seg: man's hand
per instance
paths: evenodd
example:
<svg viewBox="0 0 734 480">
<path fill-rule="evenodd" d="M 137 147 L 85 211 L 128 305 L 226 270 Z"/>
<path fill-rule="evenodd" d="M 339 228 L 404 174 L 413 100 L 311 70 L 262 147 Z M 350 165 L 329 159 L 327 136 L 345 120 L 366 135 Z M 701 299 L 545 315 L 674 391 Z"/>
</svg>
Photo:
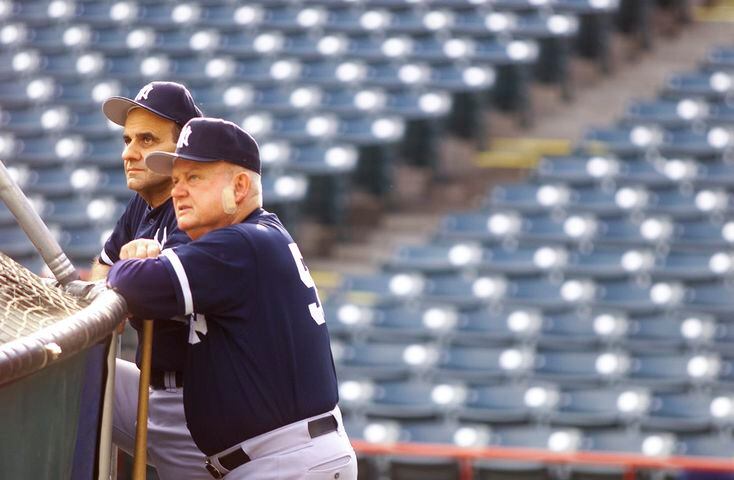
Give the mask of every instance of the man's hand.
<svg viewBox="0 0 734 480">
<path fill-rule="evenodd" d="M 65 293 L 69 294 L 83 300 L 91 302 L 101 293 L 107 289 L 105 280 L 101 280 L 93 282 L 89 282 L 80 280 L 76 280 L 69 283 L 63 287 Z"/>
<path fill-rule="evenodd" d="M 131 241 L 123 246 L 120 251 L 119 257 L 121 260 L 137 258 L 137 259 L 154 258 L 158 256 L 161 250 L 159 244 L 155 240 L 149 239 L 137 239 Z"/>
</svg>

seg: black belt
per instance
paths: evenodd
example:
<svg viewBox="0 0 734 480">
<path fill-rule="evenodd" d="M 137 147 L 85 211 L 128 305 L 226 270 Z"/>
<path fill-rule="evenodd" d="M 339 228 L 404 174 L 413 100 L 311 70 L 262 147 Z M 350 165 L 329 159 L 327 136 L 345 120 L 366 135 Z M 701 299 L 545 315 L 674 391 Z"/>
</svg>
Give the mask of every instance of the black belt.
<svg viewBox="0 0 734 480">
<path fill-rule="evenodd" d="M 338 430 L 338 424 L 336 419 L 332 414 L 324 417 L 308 422 L 308 430 L 309 434 L 312 439 L 332 432 Z M 230 471 L 231 471 L 251 461 L 251 459 L 242 448 L 238 448 L 233 451 L 218 458 L 220 465 Z M 216 466 L 212 464 L 208 457 L 205 464 L 206 469 L 215 479 L 219 479 L 223 478 L 225 474 L 219 471 Z"/>
<path fill-rule="evenodd" d="M 150 380 L 150 384 L 151 388 L 158 390 L 167 389 L 172 387 L 172 385 L 166 385 L 166 379 L 167 375 L 172 381 L 175 375 L 175 387 L 183 387 L 183 372 L 176 371 L 176 372 L 169 371 L 155 370 L 151 370 Z M 174 383 L 173 382 L 169 380 L 170 383 Z"/>
</svg>

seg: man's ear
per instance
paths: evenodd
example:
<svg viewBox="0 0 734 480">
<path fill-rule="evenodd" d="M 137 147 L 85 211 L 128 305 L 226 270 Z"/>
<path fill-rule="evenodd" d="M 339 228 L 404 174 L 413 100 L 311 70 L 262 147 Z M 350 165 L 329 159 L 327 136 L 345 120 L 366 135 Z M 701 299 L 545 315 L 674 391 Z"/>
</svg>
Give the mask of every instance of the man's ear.
<svg viewBox="0 0 734 480">
<path fill-rule="evenodd" d="M 234 178 L 234 189 L 235 199 L 238 204 L 248 197 L 250 192 L 251 184 L 251 180 L 249 176 L 246 172 L 238 172 Z"/>
</svg>

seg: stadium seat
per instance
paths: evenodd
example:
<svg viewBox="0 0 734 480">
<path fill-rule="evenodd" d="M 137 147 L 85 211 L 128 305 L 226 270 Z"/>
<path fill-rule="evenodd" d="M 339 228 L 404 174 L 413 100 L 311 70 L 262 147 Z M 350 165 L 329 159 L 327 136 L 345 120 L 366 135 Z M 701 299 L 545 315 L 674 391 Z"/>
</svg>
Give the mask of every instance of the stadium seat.
<svg viewBox="0 0 734 480">
<path fill-rule="evenodd" d="M 369 327 L 364 333 L 367 338 L 378 340 L 403 339 L 418 340 L 439 339 L 452 336 L 453 332 L 460 320 L 461 314 L 452 307 L 435 305 L 431 306 L 424 306 L 410 305 L 379 308 L 373 317 Z"/>
<path fill-rule="evenodd" d="M 674 312 L 661 314 L 654 314 L 636 317 L 629 325 L 629 333 L 626 339 L 626 345 L 630 350 L 639 352 L 662 351 L 672 352 L 680 349 L 687 345 L 691 347 L 710 347 L 715 337 L 719 335 L 715 318 L 711 316 L 694 312 Z"/>
<path fill-rule="evenodd" d="M 454 345 L 445 348 L 440 357 L 434 371 L 436 378 L 444 381 L 455 379 L 468 382 L 479 383 L 492 383 L 504 378 L 523 377 L 532 371 L 535 363 L 535 355 L 531 348 L 519 347 L 496 348 L 488 347 L 471 347 Z"/>
<path fill-rule="evenodd" d="M 651 404 L 651 391 L 641 388 L 620 386 L 620 387 L 581 389 L 568 389 L 563 391 L 558 402 L 558 407 L 556 411 L 552 412 L 550 420 L 554 425 L 564 425 L 582 428 L 614 427 L 623 425 L 636 423 L 642 417 L 644 418 Z"/>
<path fill-rule="evenodd" d="M 382 382 L 375 385 L 369 401 L 362 411 L 371 418 L 377 417 L 398 420 L 426 420 L 443 418 L 445 413 L 463 400 L 464 388 L 459 385 L 437 384 L 419 381 L 410 381 L 406 382 Z"/>
<path fill-rule="evenodd" d="M 633 158 L 627 158 L 622 162 L 611 156 L 580 156 L 546 157 L 540 161 L 536 174 L 539 181 L 554 182 L 561 182 L 574 185 L 598 185 L 604 182 L 614 182 L 621 185 L 633 183 L 654 186 L 670 185 L 670 178 L 665 175 L 665 170 L 652 162 L 643 159 Z M 685 172 L 685 169 L 678 168 L 677 172 Z M 682 166 L 686 165 L 678 161 L 678 165 Z"/>
<path fill-rule="evenodd" d="M 621 310 L 608 310 L 584 311 L 580 312 L 576 310 L 549 312 L 545 315 L 540 334 L 537 340 L 540 346 L 552 348 L 587 348 L 597 345 L 607 345 L 625 342 L 628 325 L 627 313 Z"/>
<path fill-rule="evenodd" d="M 731 70 L 734 66 L 734 49 L 728 46 L 720 46 L 710 50 L 706 57 L 706 62 L 709 67 L 717 69 L 724 69 Z"/>
<path fill-rule="evenodd" d="M 537 308 L 519 305 L 515 306 L 501 304 L 483 308 L 462 311 L 458 318 L 456 328 L 451 332 L 451 336 L 461 343 L 468 345 L 508 345 L 518 342 L 532 342 L 538 339 L 541 328 L 545 321 L 543 312 Z"/>
<path fill-rule="evenodd" d="M 489 423 L 495 425 L 505 423 L 511 423 L 518 424 L 546 418 L 557 406 L 559 398 L 559 391 L 555 385 L 536 382 L 524 382 L 515 384 L 505 384 L 474 387 L 469 389 L 464 404 L 458 412 L 458 418 L 463 421 Z"/>
<path fill-rule="evenodd" d="M 728 362 L 717 355 L 704 353 L 700 354 L 665 354 L 647 353 L 635 355 L 634 361 L 630 363 L 630 367 L 627 377 L 630 382 L 651 388 L 657 391 L 672 390 L 684 388 L 690 385 L 714 385 L 725 377 L 731 366 Z"/>
<path fill-rule="evenodd" d="M 664 96 L 678 99 L 690 97 L 698 97 L 717 102 L 724 100 L 733 87 L 734 83 L 731 73 L 719 70 L 709 72 L 703 71 L 682 73 L 673 75 L 669 77 L 661 92 Z"/>
<path fill-rule="evenodd" d="M 438 352 L 435 346 L 428 344 L 419 344 L 360 343 L 345 346 L 341 352 L 334 356 L 338 371 L 353 377 L 359 375 L 377 380 L 391 380 L 404 379 L 413 374 L 430 369 L 437 360 Z"/>
<path fill-rule="evenodd" d="M 731 432 L 721 432 L 717 434 L 708 433 L 704 434 L 692 434 L 682 435 L 679 437 L 681 444 L 681 450 L 684 455 L 712 457 L 726 459 L 730 459 L 734 451 L 734 439 Z"/>
<path fill-rule="evenodd" d="M 492 250 L 483 250 L 479 245 L 468 243 L 458 243 L 451 245 L 435 244 L 400 247 L 394 254 L 391 260 L 384 267 L 396 271 L 405 270 L 421 271 L 428 274 L 445 273 L 455 273 L 465 269 L 472 269 L 477 268 L 481 265 L 490 265 L 489 258 L 493 259 L 491 265 L 496 266 L 496 256 Z"/>
<path fill-rule="evenodd" d="M 71 199 L 47 200 L 41 217 L 46 221 L 55 224 L 63 225 L 68 228 L 72 228 L 86 226 L 96 224 L 109 224 L 123 213 L 125 205 L 110 198 L 97 198 L 93 199 L 71 198 Z"/>
<path fill-rule="evenodd" d="M 425 290 L 426 280 L 421 275 L 402 273 L 367 275 L 350 275 L 343 277 L 340 290 L 350 296 L 363 300 L 367 299 L 384 304 L 391 304 L 400 303 L 406 299 L 420 295 Z"/>
<path fill-rule="evenodd" d="M 538 362 L 534 372 L 537 378 L 558 383 L 564 386 L 576 386 L 580 387 L 615 381 L 625 376 L 629 368 L 630 358 L 623 352 L 607 351 L 590 349 L 569 351 L 568 349 L 560 350 L 543 349 L 538 351 Z"/>
<path fill-rule="evenodd" d="M 23 231 L 16 224 L 10 224 L 10 225 L 0 228 L 0 243 L 3 247 L 2 252 L 13 258 L 25 258 L 32 257 L 36 254 L 36 249 Z"/>
<path fill-rule="evenodd" d="M 104 243 L 111 233 L 113 225 L 109 224 L 105 227 L 97 226 L 65 229 L 60 235 L 58 239 L 60 245 L 72 261 L 82 263 L 89 262 L 98 255 L 101 250 Z"/>
<path fill-rule="evenodd" d="M 659 433 L 647 432 L 637 432 L 633 430 L 600 430 L 598 431 L 587 431 L 587 436 L 589 449 L 596 452 L 601 451 L 624 453 L 633 453 L 653 457 L 662 457 L 674 454 L 678 452 L 679 446 L 675 435 L 663 432 Z"/>
<path fill-rule="evenodd" d="M 732 399 L 725 396 L 718 396 L 697 392 L 691 393 L 665 393 L 656 395 L 647 416 L 641 420 L 642 427 L 654 430 L 680 432 L 701 432 L 708 431 L 718 422 L 722 427 L 727 420 L 731 422 L 733 418 L 732 405 Z M 715 408 L 718 404 L 722 405 L 719 410 Z M 716 412 L 721 416 L 715 416 Z"/>
<path fill-rule="evenodd" d="M 711 116 L 714 105 L 691 98 L 684 98 L 678 100 L 664 99 L 636 102 L 628 106 L 622 119 L 623 122 L 632 124 L 643 123 L 654 123 L 666 128 L 689 128 L 692 124 L 712 125 L 715 121 Z"/>
</svg>

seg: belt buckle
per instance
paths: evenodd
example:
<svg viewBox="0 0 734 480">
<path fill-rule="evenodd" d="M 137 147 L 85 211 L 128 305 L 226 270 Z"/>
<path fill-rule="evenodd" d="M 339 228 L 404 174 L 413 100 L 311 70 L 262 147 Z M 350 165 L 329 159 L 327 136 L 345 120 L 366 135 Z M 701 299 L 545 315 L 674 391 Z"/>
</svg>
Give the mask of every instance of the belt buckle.
<svg viewBox="0 0 734 480">
<path fill-rule="evenodd" d="M 225 476 L 224 475 L 216 466 L 212 464 L 210 459 L 206 457 L 205 466 L 206 470 L 211 474 L 213 478 L 217 479 L 221 479 Z"/>
</svg>

